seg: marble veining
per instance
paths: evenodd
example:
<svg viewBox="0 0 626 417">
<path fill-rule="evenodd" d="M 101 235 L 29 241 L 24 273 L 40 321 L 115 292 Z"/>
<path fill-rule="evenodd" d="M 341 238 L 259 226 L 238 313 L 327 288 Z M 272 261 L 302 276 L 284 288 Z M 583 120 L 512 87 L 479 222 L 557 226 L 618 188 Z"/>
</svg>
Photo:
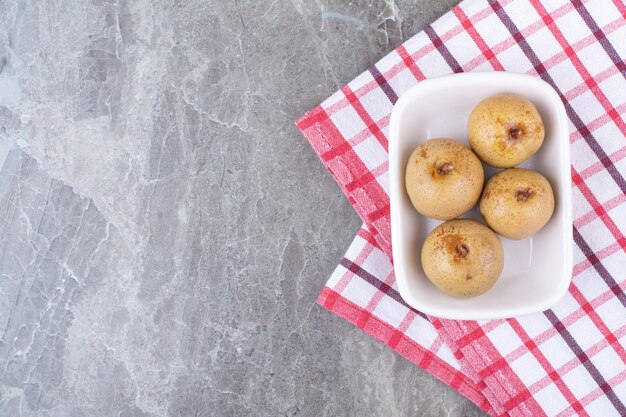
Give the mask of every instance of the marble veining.
<svg viewBox="0 0 626 417">
<path fill-rule="evenodd" d="M 318 294 L 361 222 L 293 124 L 295 119 L 452 6 L 456 0 L 380 1 L 146 1 L 72 0 L 52 1 L 0 0 L 0 394 L 0 416 L 345 416 L 368 415 L 479 416 L 482 412 L 450 389 L 360 331 L 314 304 Z"/>
</svg>

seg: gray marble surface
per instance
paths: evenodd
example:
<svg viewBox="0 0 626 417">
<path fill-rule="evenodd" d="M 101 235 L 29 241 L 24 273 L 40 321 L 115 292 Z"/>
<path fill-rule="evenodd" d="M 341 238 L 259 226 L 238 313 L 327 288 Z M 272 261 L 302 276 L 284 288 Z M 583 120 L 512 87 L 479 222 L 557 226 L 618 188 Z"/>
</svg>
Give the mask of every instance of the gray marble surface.
<svg viewBox="0 0 626 417">
<path fill-rule="evenodd" d="M 293 124 L 296 118 L 451 7 L 456 0 L 380 1 L 233 1 L 119 2 L 103 0 L 48 1 L 0 0 L 0 364 L 0 416 L 477 416 L 483 414 L 461 396 L 360 331 L 315 304 L 316 297 L 361 223 L 328 173 Z"/>
</svg>

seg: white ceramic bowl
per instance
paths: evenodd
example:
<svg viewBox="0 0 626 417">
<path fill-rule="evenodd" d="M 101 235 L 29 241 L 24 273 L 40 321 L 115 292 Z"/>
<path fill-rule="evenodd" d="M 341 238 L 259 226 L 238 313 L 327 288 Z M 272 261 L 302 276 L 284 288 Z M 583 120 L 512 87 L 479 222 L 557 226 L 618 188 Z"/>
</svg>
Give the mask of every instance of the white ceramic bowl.
<svg viewBox="0 0 626 417">
<path fill-rule="evenodd" d="M 403 94 L 395 105 L 391 116 L 390 127 L 389 160 L 392 242 L 395 273 L 400 294 L 409 305 L 427 314 L 450 319 L 472 320 L 505 318 L 543 311 L 555 304 L 566 292 L 571 281 L 572 265 L 572 234 L 571 187 L 568 125 L 563 104 L 551 86 L 539 79 L 527 75 L 499 72 L 457 74 L 423 81 Z M 421 266 L 420 256 L 422 245 L 429 232 L 441 222 L 421 215 L 412 206 L 405 188 L 405 170 L 408 159 L 415 147 L 429 139 L 441 137 L 453 138 L 467 146 L 467 119 L 474 106 L 482 99 L 498 93 L 512 93 L 524 96 L 534 103 L 542 117 L 546 133 L 543 145 L 536 154 L 519 166 L 536 170 L 545 176 L 553 187 L 556 203 L 554 214 L 546 226 L 530 238 L 516 241 L 501 237 L 505 255 L 504 269 L 500 278 L 491 290 L 480 296 L 467 299 L 452 298 L 439 290 L 426 278 Z M 462 217 L 483 221 L 477 206 Z M 500 170 L 483 164 L 487 178 Z"/>
</svg>

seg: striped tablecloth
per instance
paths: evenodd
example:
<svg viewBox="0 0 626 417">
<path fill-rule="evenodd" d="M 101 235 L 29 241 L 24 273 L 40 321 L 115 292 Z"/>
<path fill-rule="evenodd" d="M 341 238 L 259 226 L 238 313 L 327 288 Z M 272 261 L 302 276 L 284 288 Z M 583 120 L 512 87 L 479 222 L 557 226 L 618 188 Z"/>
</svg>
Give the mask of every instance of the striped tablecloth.
<svg viewBox="0 0 626 417">
<path fill-rule="evenodd" d="M 320 304 L 377 338 L 455 389 L 494 416 L 626 416 L 626 224 L 626 122 L 626 4 L 620 0 L 515 0 L 466 0 L 423 31 L 414 36 L 296 122 L 365 223 L 318 298 Z M 551 84 L 560 95 L 570 121 L 570 141 L 572 160 L 574 231 L 574 271 L 569 293 L 552 309 L 542 313 L 510 319 L 477 322 L 444 320 L 425 315 L 408 307 L 398 294 L 393 272 L 389 214 L 387 132 L 391 110 L 399 95 L 422 79 L 466 71 L 506 71 L 536 75 Z"/>
</svg>

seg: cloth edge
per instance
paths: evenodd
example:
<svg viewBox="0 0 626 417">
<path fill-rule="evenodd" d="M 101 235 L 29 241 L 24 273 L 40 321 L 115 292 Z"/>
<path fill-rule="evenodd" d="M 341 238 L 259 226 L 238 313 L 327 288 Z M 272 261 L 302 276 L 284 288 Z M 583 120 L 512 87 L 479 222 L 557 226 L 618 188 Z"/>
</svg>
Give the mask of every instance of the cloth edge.
<svg viewBox="0 0 626 417">
<path fill-rule="evenodd" d="M 413 343 L 412 349 L 417 352 L 419 358 L 413 358 L 396 348 L 389 346 L 381 336 L 364 328 L 357 326 L 355 317 L 362 313 L 362 309 L 329 288 L 324 286 L 317 300 L 317 304 L 348 322 L 366 333 L 378 341 L 389 347 L 405 359 L 422 369 L 462 395 L 482 410 L 495 417 L 503 417 L 507 414 L 496 414 L 493 407 L 478 387 L 467 377 L 456 387 L 451 386 L 449 382 L 457 378 L 451 370 L 449 370 L 450 366 L 431 352 L 416 343 Z M 332 297 L 334 306 L 338 301 L 347 311 L 341 309 L 329 308 L 326 304 L 329 297 Z M 427 366 L 423 366 L 421 362 L 425 358 L 425 353 L 430 353 L 428 365 L 435 363 L 435 367 Z M 372 316 L 371 319 L 380 322 L 381 326 L 392 327 L 376 317 Z"/>
</svg>

